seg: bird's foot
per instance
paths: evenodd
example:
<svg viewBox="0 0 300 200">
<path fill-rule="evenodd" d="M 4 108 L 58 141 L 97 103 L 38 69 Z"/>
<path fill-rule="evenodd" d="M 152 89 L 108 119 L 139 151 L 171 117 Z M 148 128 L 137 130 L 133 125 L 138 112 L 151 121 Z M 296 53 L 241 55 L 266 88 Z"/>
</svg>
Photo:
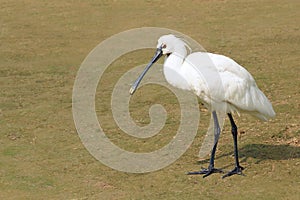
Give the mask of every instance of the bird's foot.
<svg viewBox="0 0 300 200">
<path fill-rule="evenodd" d="M 231 176 L 235 174 L 245 176 L 242 172 L 242 171 L 244 168 L 240 166 L 236 166 L 233 170 L 224 175 L 222 178 L 225 178 Z"/>
<path fill-rule="evenodd" d="M 187 175 L 197 175 L 204 174 L 203 178 L 204 178 L 214 173 L 223 173 L 225 172 L 221 169 L 218 169 L 211 166 L 207 167 L 209 168 L 202 168 L 202 170 L 201 171 L 189 172 L 188 171 Z"/>
</svg>

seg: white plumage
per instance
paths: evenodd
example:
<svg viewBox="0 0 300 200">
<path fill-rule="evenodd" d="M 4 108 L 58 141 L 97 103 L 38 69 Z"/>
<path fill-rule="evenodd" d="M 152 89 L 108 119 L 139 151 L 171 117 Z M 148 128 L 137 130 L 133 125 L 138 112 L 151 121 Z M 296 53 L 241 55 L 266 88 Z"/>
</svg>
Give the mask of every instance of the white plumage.
<svg viewBox="0 0 300 200">
<path fill-rule="evenodd" d="M 167 82 L 180 89 L 193 91 L 202 101 L 205 105 L 212 113 L 212 120 L 207 133 L 214 132 L 214 142 L 211 154 L 210 162 L 208 168 L 193 172 L 187 174 L 204 174 L 203 178 L 213 173 L 222 172 L 224 171 L 214 168 L 214 162 L 215 154 L 221 129 L 218 123 L 224 120 L 225 114 L 227 114 L 231 124 L 234 143 L 235 168 L 222 177 L 222 178 L 236 174 L 243 175 L 242 170 L 244 169 L 239 165 L 237 142 L 237 127 L 231 114 L 235 112 L 246 112 L 262 120 L 268 120 L 276 115 L 269 100 L 257 86 L 254 79 L 248 71 L 233 60 L 225 56 L 206 52 L 199 52 L 191 53 L 191 49 L 183 40 L 172 35 L 165 35 L 159 38 L 157 46 L 157 50 L 151 61 L 130 89 L 130 94 L 134 93 L 143 77 L 150 68 L 162 55 L 166 55 L 163 71 Z"/>
<path fill-rule="evenodd" d="M 158 47 L 165 43 L 166 47 L 163 51 L 163 54 L 170 54 L 166 59 L 164 63 L 164 74 L 167 81 L 172 85 L 179 88 L 193 91 L 211 111 L 221 111 L 227 113 L 240 112 L 238 111 L 246 112 L 262 120 L 266 120 L 275 116 L 275 113 L 270 102 L 260 89 L 256 85 L 255 81 L 249 72 L 233 60 L 225 56 L 206 52 L 197 52 L 187 55 L 186 43 L 173 35 L 164 35 L 158 41 Z"/>
</svg>

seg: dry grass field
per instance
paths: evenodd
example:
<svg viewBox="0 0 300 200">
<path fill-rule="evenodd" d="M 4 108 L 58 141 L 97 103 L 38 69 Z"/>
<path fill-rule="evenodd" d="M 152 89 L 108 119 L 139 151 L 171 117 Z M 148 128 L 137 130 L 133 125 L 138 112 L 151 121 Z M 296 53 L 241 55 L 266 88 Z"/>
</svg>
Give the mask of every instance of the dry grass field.
<svg viewBox="0 0 300 200">
<path fill-rule="evenodd" d="M 300 69 L 299 65 L 300 57 L 300 2 L 296 0 L 247 0 L 155 1 L 137 0 L 125 1 L 75 0 L 53 1 L 29 0 L 25 1 L 9 0 L 1 0 L 0 8 L 0 199 L 180 199 L 300 199 Z M 239 142 L 241 165 L 245 167 L 245 176 L 234 176 L 224 179 L 218 173 L 204 179 L 200 176 L 186 176 L 185 172 L 207 166 L 208 160 L 199 161 L 198 152 L 209 123 L 209 114 L 201 106 L 201 119 L 196 138 L 186 153 L 171 165 L 159 171 L 143 174 L 133 174 L 116 171 L 106 166 L 91 156 L 82 144 L 75 128 L 72 113 L 72 90 L 77 72 L 84 59 L 93 48 L 108 37 L 123 31 L 141 27 L 163 27 L 179 31 L 195 39 L 208 51 L 229 56 L 245 67 L 253 75 L 262 91 L 269 97 L 277 114 L 276 118 L 268 122 L 261 122 L 247 115 L 235 116 L 239 131 Z M 101 84 L 105 87 L 97 89 L 96 104 L 98 118 L 109 138 L 123 148 L 136 152 L 149 151 L 164 146 L 172 138 L 178 127 L 180 116 L 177 102 L 169 91 L 157 86 L 150 86 L 138 91 L 132 100 L 135 105 L 131 107 L 132 116 L 143 125 L 149 123 L 148 106 L 157 103 L 164 105 L 169 114 L 166 126 L 160 134 L 148 140 L 135 139 L 126 135 L 119 130 L 112 117 L 110 105 L 110 96 L 114 84 L 122 74 L 132 67 L 146 63 L 153 54 L 152 50 L 145 50 L 122 56 L 112 64 L 104 75 Z M 226 121 L 217 152 L 216 166 L 229 170 L 233 167 L 233 147 L 229 122 Z"/>
</svg>

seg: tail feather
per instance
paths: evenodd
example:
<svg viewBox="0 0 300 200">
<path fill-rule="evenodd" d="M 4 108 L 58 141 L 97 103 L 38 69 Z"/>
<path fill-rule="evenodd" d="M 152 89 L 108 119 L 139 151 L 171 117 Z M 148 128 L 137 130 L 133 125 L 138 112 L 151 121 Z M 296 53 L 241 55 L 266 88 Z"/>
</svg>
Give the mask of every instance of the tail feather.
<svg viewBox="0 0 300 200">
<path fill-rule="evenodd" d="M 231 108 L 232 111 L 240 111 L 245 112 L 261 120 L 266 121 L 271 118 L 274 118 L 275 116 L 276 115 L 271 103 L 261 90 L 255 85 L 249 88 L 247 92 L 246 90 L 242 99 L 238 99 L 232 102 L 228 102 L 231 106 L 236 108 L 238 109 L 235 109 Z"/>
<path fill-rule="evenodd" d="M 254 105 L 255 109 L 251 114 L 260 119 L 264 121 L 266 121 L 271 118 L 274 118 L 275 116 L 276 115 L 271 103 L 261 90 L 255 87 L 254 92 L 251 93 L 255 95 L 252 96 L 252 101 Z"/>
</svg>

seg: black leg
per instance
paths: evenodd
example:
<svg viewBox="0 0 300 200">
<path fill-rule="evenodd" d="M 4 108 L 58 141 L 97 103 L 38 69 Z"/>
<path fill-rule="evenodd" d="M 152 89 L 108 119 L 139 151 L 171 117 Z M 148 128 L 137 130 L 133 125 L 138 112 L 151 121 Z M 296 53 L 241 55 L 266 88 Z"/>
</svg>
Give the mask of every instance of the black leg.
<svg viewBox="0 0 300 200">
<path fill-rule="evenodd" d="M 186 173 L 189 175 L 204 174 L 203 178 L 204 178 L 212 174 L 213 173 L 223 173 L 223 170 L 214 168 L 214 162 L 216 150 L 218 142 L 218 141 L 220 134 L 220 127 L 218 121 L 217 115 L 215 111 L 212 112 L 212 113 L 214 121 L 214 145 L 211 154 L 210 162 L 208 168 L 203 168 L 201 171 L 191 172 Z"/>
<path fill-rule="evenodd" d="M 228 115 L 231 125 L 232 129 L 232 133 L 234 142 L 234 149 L 235 165 L 236 165 L 234 169 L 225 175 L 224 174 L 223 178 L 236 174 L 241 175 L 245 175 L 242 172 L 242 171 L 244 168 L 240 166 L 239 162 L 238 153 L 237 136 L 237 127 L 235 123 L 231 114 L 229 112 Z"/>
</svg>

